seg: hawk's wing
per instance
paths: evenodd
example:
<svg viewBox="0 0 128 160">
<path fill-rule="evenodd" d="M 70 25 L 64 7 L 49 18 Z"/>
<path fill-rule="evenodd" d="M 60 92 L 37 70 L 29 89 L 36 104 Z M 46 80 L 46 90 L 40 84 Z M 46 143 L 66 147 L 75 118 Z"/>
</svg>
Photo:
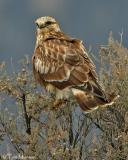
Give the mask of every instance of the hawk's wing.
<svg viewBox="0 0 128 160">
<path fill-rule="evenodd" d="M 61 39 L 57 38 L 53 38 L 47 39 L 40 45 L 37 47 L 35 52 L 36 56 L 34 63 L 36 71 L 40 73 L 45 81 L 53 84 L 58 88 L 62 89 L 66 87 L 71 86 L 81 85 L 90 80 L 88 79 L 96 81 L 97 80 L 97 76 L 95 71 L 95 67 L 93 63 L 88 56 L 83 46 L 81 41 L 74 39 L 70 39 L 66 37 L 65 39 L 64 35 Z"/>
</svg>

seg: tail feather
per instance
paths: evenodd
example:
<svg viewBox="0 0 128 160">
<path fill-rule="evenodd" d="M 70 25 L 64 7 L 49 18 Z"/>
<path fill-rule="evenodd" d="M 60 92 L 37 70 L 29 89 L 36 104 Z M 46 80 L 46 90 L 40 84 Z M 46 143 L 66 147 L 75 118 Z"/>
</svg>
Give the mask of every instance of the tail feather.
<svg viewBox="0 0 128 160">
<path fill-rule="evenodd" d="M 90 92 L 91 93 L 78 89 L 74 89 L 76 88 L 72 89 L 73 94 L 75 97 L 81 108 L 84 112 L 88 112 L 87 113 L 92 111 L 98 108 L 99 107 L 104 107 L 110 105 L 111 105 L 115 102 L 113 101 L 118 97 L 113 94 L 109 95 L 106 99 L 106 96 L 97 96 L 97 95 Z"/>
</svg>

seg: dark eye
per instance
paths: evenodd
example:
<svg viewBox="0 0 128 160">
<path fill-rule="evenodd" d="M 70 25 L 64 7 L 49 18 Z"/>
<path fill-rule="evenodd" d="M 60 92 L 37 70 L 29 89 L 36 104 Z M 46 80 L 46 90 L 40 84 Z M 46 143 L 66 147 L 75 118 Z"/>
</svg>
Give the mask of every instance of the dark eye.
<svg viewBox="0 0 128 160">
<path fill-rule="evenodd" d="M 54 22 L 48 21 L 45 23 L 47 25 L 45 26 L 50 25 Z"/>
</svg>

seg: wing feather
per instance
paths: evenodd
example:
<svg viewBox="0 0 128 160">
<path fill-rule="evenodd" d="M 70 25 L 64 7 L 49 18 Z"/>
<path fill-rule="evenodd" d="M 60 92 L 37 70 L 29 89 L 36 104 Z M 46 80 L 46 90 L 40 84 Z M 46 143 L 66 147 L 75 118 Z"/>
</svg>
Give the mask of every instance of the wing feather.
<svg viewBox="0 0 128 160">
<path fill-rule="evenodd" d="M 35 69 L 42 77 L 44 81 L 49 82 L 53 84 L 57 87 L 62 89 L 63 88 L 70 86 L 80 85 L 88 81 L 90 74 L 95 81 L 97 79 L 97 75 L 95 71 L 95 67 L 93 63 L 88 56 L 85 50 L 81 41 L 69 38 L 61 35 L 61 38 L 46 39 L 42 44 L 43 45 L 38 46 L 35 51 L 35 54 L 37 54 L 35 62 Z"/>
</svg>

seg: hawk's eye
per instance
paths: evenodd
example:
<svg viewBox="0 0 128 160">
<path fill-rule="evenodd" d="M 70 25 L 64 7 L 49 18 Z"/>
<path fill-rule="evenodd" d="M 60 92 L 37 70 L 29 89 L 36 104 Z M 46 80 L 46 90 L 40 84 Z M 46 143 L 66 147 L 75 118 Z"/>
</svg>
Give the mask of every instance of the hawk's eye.
<svg viewBox="0 0 128 160">
<path fill-rule="evenodd" d="M 53 24 L 53 23 L 54 22 L 48 21 L 44 24 L 47 26 Z"/>
</svg>

